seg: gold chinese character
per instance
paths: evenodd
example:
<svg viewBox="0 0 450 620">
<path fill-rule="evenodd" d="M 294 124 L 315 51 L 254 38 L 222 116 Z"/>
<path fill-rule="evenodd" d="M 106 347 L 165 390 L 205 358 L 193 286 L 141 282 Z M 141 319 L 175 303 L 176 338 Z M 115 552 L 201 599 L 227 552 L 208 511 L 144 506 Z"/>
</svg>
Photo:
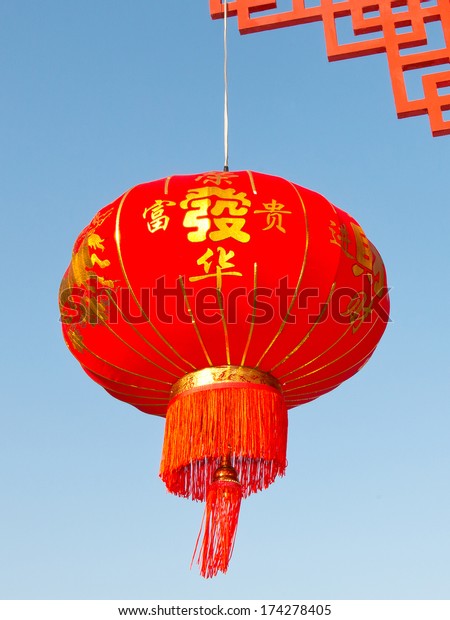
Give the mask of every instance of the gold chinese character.
<svg viewBox="0 0 450 620">
<path fill-rule="evenodd" d="M 346 309 L 342 313 L 342 317 L 348 317 L 349 321 L 352 326 L 352 331 L 353 333 L 357 332 L 366 319 L 371 313 L 373 304 L 368 297 L 366 292 L 360 291 L 354 295 L 354 297 L 350 299 Z"/>
<path fill-rule="evenodd" d="M 147 227 L 150 232 L 153 233 L 159 230 L 166 230 L 169 222 L 170 220 L 169 216 L 165 215 L 161 215 L 160 217 L 156 218 L 151 218 L 151 222 L 147 222 Z"/>
<path fill-rule="evenodd" d="M 144 209 L 143 218 L 147 219 L 148 214 L 150 214 L 150 221 L 147 221 L 147 227 L 150 233 L 154 233 L 159 230 L 166 230 L 169 223 L 170 219 L 164 212 L 164 208 L 168 206 L 175 206 L 176 203 L 168 200 L 158 199 L 152 205 Z"/>
<path fill-rule="evenodd" d="M 208 248 L 207 252 L 201 257 L 197 260 L 197 265 L 203 265 L 205 273 L 209 273 L 209 272 L 212 262 L 207 260 L 210 258 L 214 255 L 214 252 L 210 249 Z"/>
<path fill-rule="evenodd" d="M 212 232 L 208 235 L 212 241 L 220 241 L 231 238 L 244 243 L 248 242 L 250 238 L 249 234 L 242 230 L 245 224 L 245 218 L 214 218 L 214 223 L 218 229 Z"/>
<path fill-rule="evenodd" d="M 229 173 L 214 172 L 212 173 L 205 174 L 198 176 L 195 180 L 196 182 L 203 181 L 203 185 L 204 184 L 210 183 L 215 185 L 220 186 L 222 182 L 229 185 L 232 183 L 231 178 L 238 178 L 238 175 Z"/>
<path fill-rule="evenodd" d="M 83 343 L 83 335 L 82 335 L 77 327 L 70 327 L 68 331 L 68 337 L 71 342 L 73 346 L 77 351 L 81 352 L 83 351 L 85 347 Z"/>
<path fill-rule="evenodd" d="M 346 226 L 343 224 L 340 225 L 339 230 L 337 230 L 337 225 L 334 221 L 330 221 L 330 225 L 329 230 L 331 231 L 332 237 L 330 243 L 334 244 L 339 246 L 347 257 L 354 259 L 355 257 L 349 251 L 349 246 L 350 240 Z"/>
<path fill-rule="evenodd" d="M 356 247 L 356 259 L 358 264 L 369 270 L 372 270 L 373 262 L 373 256 L 369 241 L 361 227 L 353 222 L 350 224 L 355 235 Z"/>
<path fill-rule="evenodd" d="M 232 251 L 227 252 L 223 247 L 217 248 L 218 257 L 216 257 L 216 261 L 215 270 L 211 272 L 211 267 L 214 261 L 210 259 L 214 256 L 214 252 L 209 248 L 197 261 L 197 265 L 203 266 L 204 271 L 204 275 L 190 277 L 188 281 L 193 282 L 200 281 L 211 277 L 216 279 L 216 288 L 221 290 L 223 280 L 223 276 L 242 276 L 242 273 L 235 271 L 226 271 L 235 266 L 235 265 L 229 261 L 234 258 L 236 252 Z"/>
<path fill-rule="evenodd" d="M 211 202 L 207 199 L 195 199 L 190 202 L 191 209 L 185 215 L 183 222 L 183 226 L 186 228 L 196 228 L 197 230 L 189 232 L 187 236 L 189 241 L 196 242 L 200 242 L 206 240 L 207 233 L 211 226 L 211 222 L 208 216 L 208 210 Z M 183 208 L 188 208 L 184 206 L 182 201 L 181 206 Z"/>
<path fill-rule="evenodd" d="M 374 276 L 374 289 L 379 296 L 385 285 L 383 267 L 381 259 L 373 246 L 367 238 L 362 228 L 354 222 L 351 222 L 351 228 L 354 234 L 355 244 L 355 250 L 356 254 L 350 251 L 350 244 L 351 240 L 345 225 L 341 224 L 338 232 L 337 225 L 334 221 L 330 221 L 330 229 L 332 236 L 329 242 L 339 246 L 347 257 L 355 261 L 355 263 L 352 268 L 353 274 L 357 277 L 368 271 L 372 272 Z"/>
<path fill-rule="evenodd" d="M 384 295 L 386 291 L 386 287 L 385 274 L 383 263 L 381 257 L 375 247 L 370 243 L 370 248 L 372 253 L 373 259 L 372 271 L 373 275 L 373 286 L 375 294 L 380 297 Z"/>
<path fill-rule="evenodd" d="M 255 213 L 265 213 L 267 216 L 266 222 L 267 226 L 263 230 L 268 230 L 275 227 L 282 232 L 286 234 L 286 231 L 282 225 L 282 219 L 284 214 L 290 214 L 293 212 L 285 211 L 284 210 L 285 205 L 278 203 L 274 198 L 271 203 L 263 203 L 264 210 L 255 210 Z"/>
<path fill-rule="evenodd" d="M 180 203 L 181 208 L 187 210 L 183 222 L 183 227 L 190 229 L 196 229 L 190 231 L 187 236 L 190 242 L 201 242 L 206 240 L 207 236 L 213 241 L 220 241 L 231 238 L 243 243 L 250 241 L 250 235 L 243 230 L 246 222 L 245 217 L 251 204 L 244 193 L 236 194 L 234 189 L 230 188 L 226 189 L 207 187 L 190 190 L 185 200 Z M 216 230 L 211 230 L 213 224 Z"/>
</svg>

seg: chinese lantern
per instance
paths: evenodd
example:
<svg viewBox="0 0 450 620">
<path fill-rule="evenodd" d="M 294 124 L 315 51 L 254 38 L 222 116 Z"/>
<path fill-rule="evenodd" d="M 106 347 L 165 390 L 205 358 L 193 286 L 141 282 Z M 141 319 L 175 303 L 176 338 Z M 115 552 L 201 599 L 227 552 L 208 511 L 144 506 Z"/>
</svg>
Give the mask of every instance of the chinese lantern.
<svg viewBox="0 0 450 620">
<path fill-rule="evenodd" d="M 287 410 L 308 402 L 333 389 L 353 375 L 369 360 L 386 327 L 389 309 L 385 271 L 380 255 L 355 220 L 316 193 L 278 177 L 247 171 L 169 177 L 136 186 L 98 213 L 75 242 L 72 259 L 61 283 L 60 304 L 65 343 L 89 376 L 113 395 L 146 413 L 167 418 L 160 475 L 170 493 L 206 502 L 202 531 L 197 544 L 197 557 L 203 577 L 226 571 L 233 547 L 241 499 L 270 485 L 286 469 Z"/>
</svg>

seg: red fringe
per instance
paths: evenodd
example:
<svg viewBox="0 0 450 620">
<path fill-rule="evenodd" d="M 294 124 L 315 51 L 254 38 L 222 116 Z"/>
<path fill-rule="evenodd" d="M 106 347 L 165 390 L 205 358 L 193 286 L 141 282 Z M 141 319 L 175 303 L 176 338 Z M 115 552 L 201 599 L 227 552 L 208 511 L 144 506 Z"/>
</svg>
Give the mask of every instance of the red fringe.
<svg viewBox="0 0 450 620">
<path fill-rule="evenodd" d="M 286 456 L 287 434 L 287 410 L 282 394 L 274 388 L 264 385 L 243 383 L 220 387 L 212 385 L 181 393 L 170 402 L 167 413 L 160 475 L 170 493 L 196 500 L 205 501 L 208 488 L 223 455 L 229 454 L 242 486 L 243 497 L 268 487 L 278 476 L 283 476 L 287 465 Z"/>
<path fill-rule="evenodd" d="M 239 482 L 227 481 L 215 481 L 210 485 L 207 495 L 204 517 L 192 560 L 194 562 L 200 539 L 203 531 L 203 538 L 202 543 L 198 551 L 197 562 L 200 567 L 200 574 L 206 578 L 214 577 L 220 571 L 226 574 L 233 551 L 242 495 L 242 488 Z"/>
</svg>

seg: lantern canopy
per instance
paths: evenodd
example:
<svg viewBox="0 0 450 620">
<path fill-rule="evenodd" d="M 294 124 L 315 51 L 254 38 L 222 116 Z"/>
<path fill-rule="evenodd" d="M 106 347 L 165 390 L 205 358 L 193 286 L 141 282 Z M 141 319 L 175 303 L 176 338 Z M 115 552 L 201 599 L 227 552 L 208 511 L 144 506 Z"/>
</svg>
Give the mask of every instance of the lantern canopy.
<svg viewBox="0 0 450 620">
<path fill-rule="evenodd" d="M 60 288 L 60 306 L 65 343 L 89 376 L 114 396 L 149 414 L 167 418 L 160 475 L 170 493 L 206 502 L 202 541 L 198 540 L 197 550 L 201 573 L 207 577 L 226 571 L 232 550 L 241 498 L 267 487 L 286 470 L 287 410 L 306 403 L 335 388 L 358 371 L 370 358 L 388 323 L 389 304 L 385 271 L 380 255 L 355 220 L 320 195 L 281 178 L 250 171 L 214 172 L 170 177 L 136 186 L 99 212 L 79 236 Z"/>
</svg>

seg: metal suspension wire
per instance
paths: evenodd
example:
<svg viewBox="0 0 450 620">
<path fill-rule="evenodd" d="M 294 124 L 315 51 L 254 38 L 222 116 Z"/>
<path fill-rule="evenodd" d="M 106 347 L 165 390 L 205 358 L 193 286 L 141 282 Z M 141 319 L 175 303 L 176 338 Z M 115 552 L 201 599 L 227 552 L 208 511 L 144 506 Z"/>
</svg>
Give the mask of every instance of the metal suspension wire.
<svg viewBox="0 0 450 620">
<path fill-rule="evenodd" d="M 228 173 L 229 169 L 229 125 L 228 102 L 228 52 L 227 35 L 228 27 L 227 29 L 228 21 L 228 3 L 227 0 L 224 3 L 224 76 L 224 166 L 223 170 Z"/>
</svg>

